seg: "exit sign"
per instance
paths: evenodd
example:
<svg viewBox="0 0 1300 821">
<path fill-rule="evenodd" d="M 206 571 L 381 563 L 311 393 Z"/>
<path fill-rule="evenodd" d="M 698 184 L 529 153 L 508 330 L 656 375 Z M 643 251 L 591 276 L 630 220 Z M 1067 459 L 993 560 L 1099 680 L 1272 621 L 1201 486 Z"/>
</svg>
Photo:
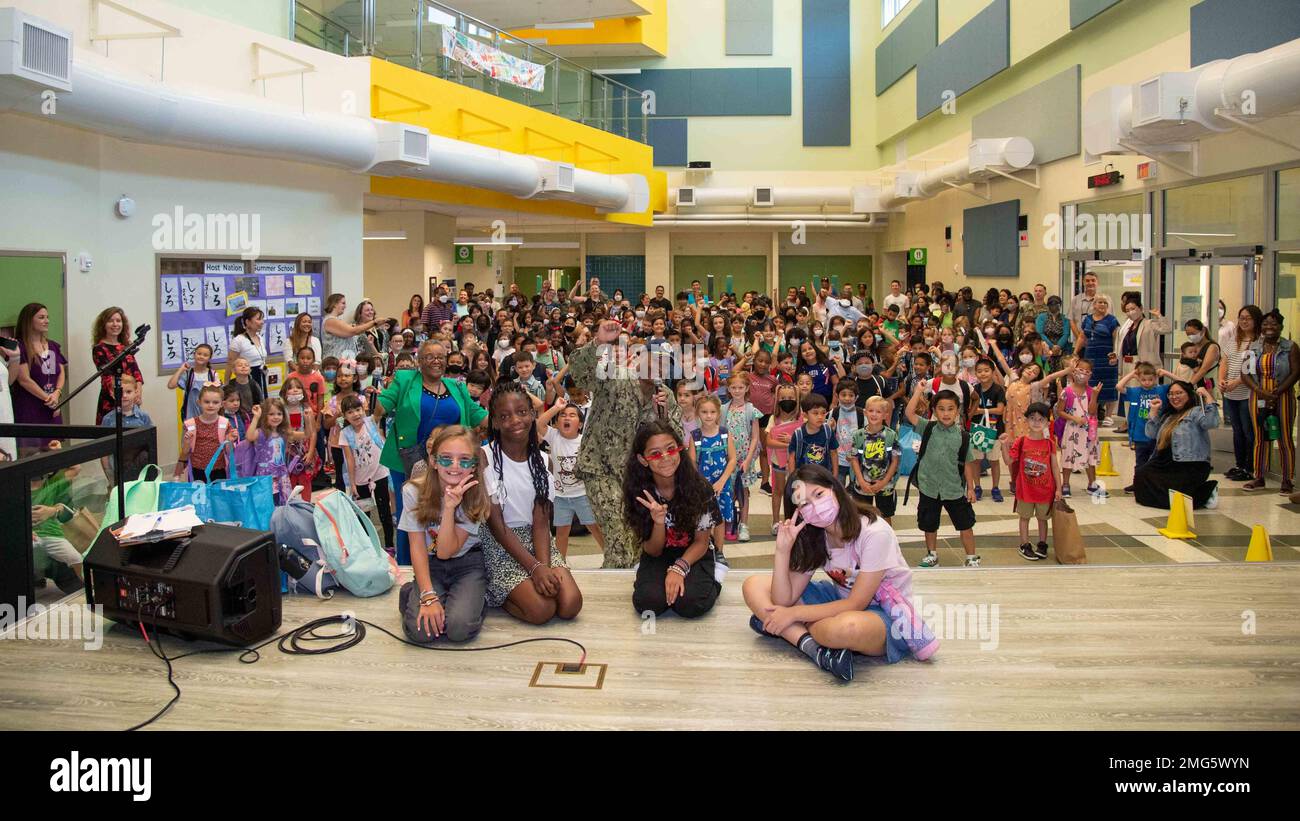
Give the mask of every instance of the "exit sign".
<svg viewBox="0 0 1300 821">
<path fill-rule="evenodd" d="M 1104 173 L 1095 175 L 1088 177 L 1088 188 L 1094 188 L 1105 187 L 1117 184 L 1123 179 L 1123 175 L 1118 171 L 1109 171 Z"/>
<path fill-rule="evenodd" d="M 927 264 L 927 248 L 911 248 L 908 252 L 908 264 L 912 265 L 923 266 Z"/>
<path fill-rule="evenodd" d="M 1156 179 L 1158 173 L 1158 164 L 1152 160 L 1148 162 L 1140 163 L 1137 167 L 1137 179 L 1142 180 Z"/>
</svg>

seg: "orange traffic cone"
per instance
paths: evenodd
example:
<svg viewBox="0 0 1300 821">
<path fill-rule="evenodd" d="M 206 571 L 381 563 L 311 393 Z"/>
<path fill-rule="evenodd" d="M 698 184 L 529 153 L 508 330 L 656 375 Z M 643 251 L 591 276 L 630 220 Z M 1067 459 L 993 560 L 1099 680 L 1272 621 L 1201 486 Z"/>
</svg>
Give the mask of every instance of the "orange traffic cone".
<svg viewBox="0 0 1300 821">
<path fill-rule="evenodd" d="M 1114 468 L 1111 455 L 1110 442 L 1104 440 L 1100 446 L 1100 464 L 1096 471 L 1096 476 L 1118 476 L 1120 475 Z"/>
<path fill-rule="evenodd" d="M 1265 562 L 1273 560 L 1270 539 L 1266 529 L 1261 525 L 1255 525 L 1252 530 L 1252 537 L 1245 558 L 1246 562 Z"/>
<path fill-rule="evenodd" d="M 1194 525 L 1193 501 L 1190 496 L 1170 489 L 1170 512 L 1166 527 L 1157 531 L 1166 537 L 1173 539 L 1191 539 L 1196 538 L 1195 532 L 1191 529 Z"/>
</svg>

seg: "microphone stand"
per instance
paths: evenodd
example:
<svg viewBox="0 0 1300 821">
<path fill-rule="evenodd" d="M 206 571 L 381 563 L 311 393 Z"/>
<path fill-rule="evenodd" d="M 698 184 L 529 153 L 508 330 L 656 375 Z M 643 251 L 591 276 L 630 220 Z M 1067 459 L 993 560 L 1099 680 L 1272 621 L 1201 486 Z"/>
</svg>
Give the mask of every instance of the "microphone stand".
<svg viewBox="0 0 1300 821">
<path fill-rule="evenodd" d="M 113 393 L 115 401 L 114 450 L 115 475 L 114 480 L 118 494 L 118 521 L 126 519 L 123 465 L 123 444 L 124 430 L 121 406 L 121 380 L 125 359 L 129 356 L 137 353 L 150 328 L 147 324 L 136 328 L 136 338 L 119 352 L 116 357 L 100 368 L 66 397 L 54 410 L 58 412 L 84 389 L 104 376 L 111 374 L 113 381 Z"/>
</svg>

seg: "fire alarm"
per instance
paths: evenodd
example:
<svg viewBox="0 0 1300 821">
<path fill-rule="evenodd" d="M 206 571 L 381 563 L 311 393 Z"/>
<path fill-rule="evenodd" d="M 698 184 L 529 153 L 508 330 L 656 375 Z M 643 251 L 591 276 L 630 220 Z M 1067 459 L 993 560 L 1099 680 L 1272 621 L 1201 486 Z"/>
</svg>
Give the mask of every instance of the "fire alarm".
<svg viewBox="0 0 1300 821">
<path fill-rule="evenodd" d="M 136 205 L 133 199 L 124 195 L 116 202 L 115 209 L 117 214 L 123 218 L 128 218 L 134 214 Z"/>
</svg>

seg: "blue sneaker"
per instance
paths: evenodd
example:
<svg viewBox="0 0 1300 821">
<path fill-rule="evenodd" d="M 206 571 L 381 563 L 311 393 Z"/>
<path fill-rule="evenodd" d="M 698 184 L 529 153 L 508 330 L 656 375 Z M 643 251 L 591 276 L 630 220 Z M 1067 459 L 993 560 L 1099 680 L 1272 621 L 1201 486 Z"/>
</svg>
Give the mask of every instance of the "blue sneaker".
<svg viewBox="0 0 1300 821">
<path fill-rule="evenodd" d="M 760 635 L 769 638 L 778 638 L 780 637 L 765 631 L 762 621 L 755 615 L 751 615 L 749 622 L 749 626 Z"/>
<path fill-rule="evenodd" d="M 832 649 L 822 647 L 817 653 L 816 664 L 822 669 L 834 675 L 845 682 L 851 682 L 854 676 L 853 663 L 853 651 L 849 649 Z"/>
<path fill-rule="evenodd" d="M 1063 498 L 1071 498 L 1071 488 L 1067 485 L 1062 487 L 1061 494 Z"/>
<path fill-rule="evenodd" d="M 977 484 L 975 487 L 975 495 L 976 501 L 980 501 L 983 496 L 983 491 L 982 486 Z"/>
<path fill-rule="evenodd" d="M 994 502 L 998 503 L 1002 503 L 1004 500 L 1003 496 L 999 488 L 995 487 L 991 491 L 991 497 Z"/>
</svg>

